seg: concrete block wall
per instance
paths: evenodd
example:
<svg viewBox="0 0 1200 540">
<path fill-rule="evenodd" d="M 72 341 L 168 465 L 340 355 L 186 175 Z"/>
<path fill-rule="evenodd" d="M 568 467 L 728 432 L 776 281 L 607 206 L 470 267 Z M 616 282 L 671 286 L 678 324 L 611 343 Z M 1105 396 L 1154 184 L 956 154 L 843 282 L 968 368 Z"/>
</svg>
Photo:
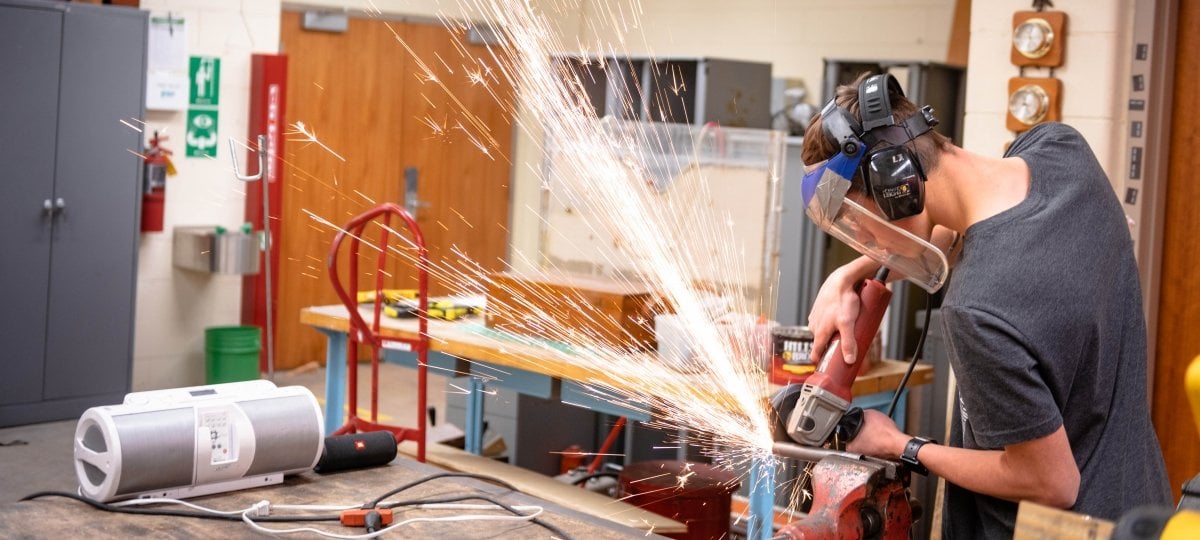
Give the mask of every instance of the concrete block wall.
<svg viewBox="0 0 1200 540">
<path fill-rule="evenodd" d="M 1062 105 L 1063 121 L 1075 127 L 1086 137 L 1114 185 L 1125 165 L 1124 146 L 1125 105 L 1129 94 L 1128 82 L 1132 50 L 1131 40 L 1132 2 L 1125 0 L 1058 0 L 1054 9 L 1067 13 L 1064 66 L 1054 70 L 1052 75 L 1063 82 Z M 1013 12 L 1031 9 L 1027 0 L 973 1 L 970 27 L 971 31 L 964 138 L 965 148 L 976 152 L 998 155 L 1014 135 L 1005 128 L 1008 78 L 1019 76 L 1019 69 L 1010 63 L 1011 25 Z M 1026 77 L 1050 77 L 1049 68 L 1026 68 Z"/>
<path fill-rule="evenodd" d="M 163 233 L 143 233 L 140 239 L 133 374 L 132 386 L 135 391 L 202 384 L 204 380 L 204 331 L 205 327 L 240 324 L 241 276 L 198 273 L 172 266 L 172 228 L 185 225 L 220 225 L 235 230 L 243 221 L 245 185 L 233 177 L 226 138 L 244 139 L 247 134 L 251 53 L 277 53 L 279 40 L 279 0 L 141 0 L 141 7 L 155 15 L 170 15 L 187 19 L 187 55 L 220 56 L 219 139 L 216 159 L 184 157 L 186 112 L 147 111 L 147 136 L 156 129 L 168 135 L 167 147 L 173 151 L 178 174 L 167 179 Z"/>
</svg>

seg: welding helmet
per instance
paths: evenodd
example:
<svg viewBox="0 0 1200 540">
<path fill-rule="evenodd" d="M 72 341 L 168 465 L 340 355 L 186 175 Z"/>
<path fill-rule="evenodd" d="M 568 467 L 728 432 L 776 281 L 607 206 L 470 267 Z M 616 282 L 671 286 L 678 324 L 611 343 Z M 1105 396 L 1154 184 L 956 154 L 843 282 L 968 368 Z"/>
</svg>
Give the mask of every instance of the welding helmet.
<svg viewBox="0 0 1200 540">
<path fill-rule="evenodd" d="M 906 144 L 914 138 L 929 131 L 937 122 L 928 106 L 902 123 L 896 124 L 891 116 L 888 90 L 899 93 L 899 86 L 891 75 L 876 75 L 864 81 L 859 90 L 863 120 L 861 124 L 847 111 L 831 100 L 821 112 L 823 134 L 837 149 L 835 155 L 823 162 L 810 166 L 802 181 L 802 191 L 807 215 L 824 231 L 930 292 L 938 290 L 944 283 L 948 274 L 948 262 L 940 249 L 913 234 L 894 225 L 891 221 L 919 214 L 923 209 L 923 192 L 924 172 L 916 155 Z M 862 175 L 865 193 L 849 192 L 856 174 Z"/>
</svg>

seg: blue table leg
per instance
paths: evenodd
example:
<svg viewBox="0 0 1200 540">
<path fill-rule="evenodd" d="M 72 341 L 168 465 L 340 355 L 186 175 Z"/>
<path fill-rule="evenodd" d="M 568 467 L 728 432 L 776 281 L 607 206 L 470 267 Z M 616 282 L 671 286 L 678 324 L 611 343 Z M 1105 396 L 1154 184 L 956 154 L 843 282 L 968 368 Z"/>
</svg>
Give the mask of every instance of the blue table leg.
<svg viewBox="0 0 1200 540">
<path fill-rule="evenodd" d="M 348 337 L 346 333 L 326 329 L 317 328 L 327 336 L 326 359 L 325 405 L 325 435 L 328 436 L 341 427 L 345 420 L 343 408 L 346 404 L 347 377 L 346 356 Z"/>
<path fill-rule="evenodd" d="M 749 497 L 750 515 L 747 522 L 748 538 L 752 540 L 766 540 L 772 537 L 773 531 L 774 494 L 775 484 L 775 460 L 770 457 L 760 457 L 752 460 L 750 472 L 750 480 L 751 484 Z"/>
<path fill-rule="evenodd" d="M 468 394 L 466 400 L 466 412 L 464 442 L 464 449 L 468 452 L 479 455 L 482 450 L 484 400 L 484 384 L 482 379 L 478 377 L 468 377 Z"/>
</svg>

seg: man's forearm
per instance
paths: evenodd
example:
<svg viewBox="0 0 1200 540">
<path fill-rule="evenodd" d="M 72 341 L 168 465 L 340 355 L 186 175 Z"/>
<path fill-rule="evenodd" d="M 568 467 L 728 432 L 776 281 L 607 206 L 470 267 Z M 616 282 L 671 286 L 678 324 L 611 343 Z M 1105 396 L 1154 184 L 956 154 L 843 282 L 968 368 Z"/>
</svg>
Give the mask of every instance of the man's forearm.
<svg viewBox="0 0 1200 540">
<path fill-rule="evenodd" d="M 871 258 L 861 254 L 860 256 L 837 269 L 844 273 L 849 279 L 850 283 L 855 283 L 871 277 L 878 271 L 881 265 Z"/>
<path fill-rule="evenodd" d="M 1061 428 L 1053 434 L 1033 441 L 1011 446 L 1004 450 L 974 450 L 931 444 L 922 446 L 917 457 L 929 471 L 967 490 L 1016 502 L 1026 500 L 1059 508 L 1069 508 L 1074 505 L 1079 486 L 1079 473 L 1064 432 Z M 892 458 L 898 458 L 904 447 L 901 441 Z"/>
</svg>

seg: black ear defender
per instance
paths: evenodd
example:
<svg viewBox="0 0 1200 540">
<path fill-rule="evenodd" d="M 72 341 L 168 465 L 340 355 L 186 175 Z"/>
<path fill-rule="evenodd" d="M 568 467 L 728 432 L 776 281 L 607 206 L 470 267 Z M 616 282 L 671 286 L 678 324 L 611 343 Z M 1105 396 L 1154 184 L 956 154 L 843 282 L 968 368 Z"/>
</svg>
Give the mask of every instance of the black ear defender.
<svg viewBox="0 0 1200 540">
<path fill-rule="evenodd" d="M 867 191 L 887 218 L 894 221 L 919 214 L 923 211 L 925 174 L 916 155 L 907 146 L 887 146 L 870 154 L 865 161 Z"/>
<path fill-rule="evenodd" d="M 925 106 L 900 124 L 895 121 L 891 108 L 891 95 L 904 96 L 903 91 L 895 77 L 887 73 L 870 76 L 859 85 L 859 106 L 862 122 L 858 124 L 849 112 L 830 103 L 837 111 L 822 112 L 824 135 L 844 153 L 847 142 L 865 145 L 868 151 L 861 167 L 866 192 L 877 204 L 888 219 L 893 221 L 919 214 L 923 211 L 925 172 L 917 155 L 907 144 L 917 137 L 931 130 L 938 122 L 931 107 Z"/>
</svg>

